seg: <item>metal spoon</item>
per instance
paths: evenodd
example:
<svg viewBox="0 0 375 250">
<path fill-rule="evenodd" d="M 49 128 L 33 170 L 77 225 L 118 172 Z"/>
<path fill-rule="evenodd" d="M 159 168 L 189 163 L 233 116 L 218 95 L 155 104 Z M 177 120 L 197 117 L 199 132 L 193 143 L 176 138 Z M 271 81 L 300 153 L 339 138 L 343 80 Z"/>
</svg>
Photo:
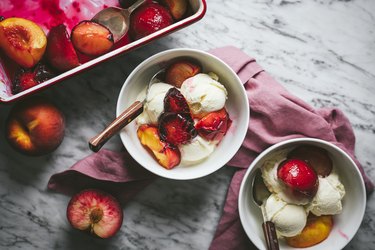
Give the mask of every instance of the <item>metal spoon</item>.
<svg viewBox="0 0 375 250">
<path fill-rule="evenodd" d="M 138 7 L 147 0 L 138 0 L 131 6 L 127 9 L 116 7 L 109 7 L 97 13 L 92 19 L 94 21 L 103 25 L 109 29 L 113 33 L 114 42 L 119 41 L 127 32 L 129 28 L 130 18 L 130 14 Z"/>
<path fill-rule="evenodd" d="M 261 171 L 260 169 L 257 169 L 255 175 L 252 186 L 254 202 L 261 208 L 263 217 L 263 221 L 262 225 L 263 231 L 265 237 L 267 248 L 269 250 L 278 250 L 279 248 L 278 240 L 274 223 L 268 220 L 267 215 L 265 211 L 264 203 L 266 200 L 270 195 L 270 193 L 264 183 L 262 178 Z"/>
<path fill-rule="evenodd" d="M 127 125 L 143 112 L 143 108 L 147 98 L 149 91 L 151 85 L 157 82 L 160 82 L 160 76 L 164 73 L 165 69 L 163 68 L 153 75 L 148 85 L 146 90 L 146 94 L 145 98 L 141 101 L 136 101 L 128 108 L 124 111 L 114 120 L 100 133 L 94 137 L 89 141 L 89 147 L 93 152 L 98 152 L 105 143 L 114 135 L 118 133 L 121 129 Z"/>
</svg>

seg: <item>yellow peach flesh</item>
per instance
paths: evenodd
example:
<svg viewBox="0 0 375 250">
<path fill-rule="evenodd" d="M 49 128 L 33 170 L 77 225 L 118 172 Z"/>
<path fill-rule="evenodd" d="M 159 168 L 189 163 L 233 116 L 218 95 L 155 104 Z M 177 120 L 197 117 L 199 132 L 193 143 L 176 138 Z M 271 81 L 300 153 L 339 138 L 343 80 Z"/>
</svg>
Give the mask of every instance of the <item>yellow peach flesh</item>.
<svg viewBox="0 0 375 250">
<path fill-rule="evenodd" d="M 30 136 L 28 132 L 29 128 L 27 128 L 23 127 L 19 121 L 15 120 L 14 120 L 10 122 L 9 127 L 10 135 L 9 133 L 9 138 L 11 141 L 15 141 L 17 145 L 23 145 L 24 149 L 29 151 L 33 151 L 36 149 L 35 148 L 31 140 Z M 35 122 L 32 126 L 36 126 Z"/>
<path fill-rule="evenodd" d="M 160 165 L 167 169 L 171 169 L 180 163 L 180 157 L 178 153 L 174 150 L 170 148 L 166 147 L 165 142 L 161 141 L 156 127 L 151 127 L 147 125 L 142 125 L 138 128 L 137 133 L 138 137 L 142 145 L 143 145 L 153 154 Z"/>
<path fill-rule="evenodd" d="M 33 67 L 42 57 L 45 51 L 47 43 L 47 39 L 42 29 L 38 25 L 31 21 L 21 18 L 8 18 L 0 22 L 0 45 L 4 52 L 12 59 L 21 66 L 27 68 Z"/>
<path fill-rule="evenodd" d="M 310 247 L 319 243 L 326 239 L 329 235 L 333 226 L 333 219 L 331 215 L 327 215 L 316 217 L 318 216 L 311 216 L 311 214 L 308 218 L 307 223 L 305 227 L 299 235 L 292 237 L 286 238 L 287 244 L 293 247 L 300 248 Z"/>
</svg>

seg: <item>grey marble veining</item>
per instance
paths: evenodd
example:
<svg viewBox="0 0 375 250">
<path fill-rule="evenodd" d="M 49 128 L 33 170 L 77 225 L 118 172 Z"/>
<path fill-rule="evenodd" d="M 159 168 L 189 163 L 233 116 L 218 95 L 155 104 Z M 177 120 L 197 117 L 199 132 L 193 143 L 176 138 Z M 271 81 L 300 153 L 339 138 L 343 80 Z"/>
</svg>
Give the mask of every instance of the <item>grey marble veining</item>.
<svg viewBox="0 0 375 250">
<path fill-rule="evenodd" d="M 226 167 L 205 178 L 184 182 L 160 179 L 146 188 L 133 200 L 124 206 L 124 222 L 120 232 L 112 240 L 99 240 L 72 229 L 67 222 L 65 213 L 69 197 L 46 190 L 47 181 L 52 174 L 64 170 L 90 153 L 87 147 L 87 140 L 101 130 L 114 116 L 118 93 L 125 79 L 135 66 L 151 55 L 170 48 L 191 47 L 206 50 L 226 45 L 234 45 L 256 58 L 261 65 L 290 91 L 315 107 L 337 107 L 344 111 L 353 125 L 357 139 L 356 154 L 371 179 L 375 180 L 375 97 L 375 0 L 325 0 L 313 1 L 291 0 L 239 0 L 233 1 L 207 0 L 208 10 L 206 16 L 199 22 L 128 54 L 63 82 L 43 93 L 52 98 L 63 111 L 66 117 L 66 136 L 61 146 L 53 153 L 45 157 L 29 158 L 14 152 L 4 140 L 4 124 L 11 105 L 0 106 L 0 249 L 207 249 L 211 241 L 222 210 L 226 193 L 233 171 Z M 373 194 L 368 200 L 365 217 L 358 233 L 345 249 L 375 249 L 375 198 Z M 118 151 L 122 145 L 119 138 L 115 137 L 105 147 Z"/>
</svg>

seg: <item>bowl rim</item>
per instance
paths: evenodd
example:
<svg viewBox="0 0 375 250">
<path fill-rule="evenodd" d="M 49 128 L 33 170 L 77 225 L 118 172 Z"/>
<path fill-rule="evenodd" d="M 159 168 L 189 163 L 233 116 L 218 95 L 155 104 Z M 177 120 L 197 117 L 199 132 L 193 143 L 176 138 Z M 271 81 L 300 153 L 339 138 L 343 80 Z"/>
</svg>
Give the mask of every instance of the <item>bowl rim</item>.
<svg viewBox="0 0 375 250">
<path fill-rule="evenodd" d="M 121 88 L 118 98 L 116 108 L 116 118 L 120 115 L 123 110 L 120 103 L 125 91 L 126 87 L 137 72 L 149 64 L 149 62 L 164 56 L 168 54 L 172 54 L 178 52 L 184 52 L 187 56 L 191 53 L 201 54 L 205 56 L 210 57 L 218 62 L 224 66 L 228 71 L 232 73 L 241 90 L 242 98 L 247 99 L 246 91 L 244 85 L 241 81 L 239 77 L 233 69 L 221 59 L 205 51 L 197 49 L 187 48 L 173 48 L 157 53 L 150 57 L 149 57 L 142 62 L 129 74 Z M 205 171 L 200 174 L 190 175 L 192 176 L 184 177 L 178 176 L 174 177 L 167 173 L 172 172 L 170 171 L 165 174 L 153 171 L 153 167 L 145 166 L 135 158 L 138 158 L 133 154 L 132 149 L 128 149 L 125 142 L 125 136 L 123 130 L 119 133 L 122 143 L 132 157 L 134 159 L 143 167 L 149 171 L 159 176 L 170 179 L 179 180 L 190 180 L 200 178 L 208 175 L 218 170 L 229 162 L 230 159 L 237 153 L 243 142 L 247 133 L 247 129 L 244 129 L 243 131 L 239 131 L 236 136 L 239 136 L 241 143 L 234 147 L 233 153 L 223 164 L 219 163 L 217 168 L 214 168 L 209 171 Z M 250 117 L 250 111 L 249 102 L 246 102 L 245 111 L 248 115 L 248 119 L 245 120 L 246 124 L 241 125 L 248 129 Z"/>
<path fill-rule="evenodd" d="M 244 192 L 246 183 L 250 176 L 255 170 L 255 165 L 269 153 L 274 150 L 284 145 L 301 142 L 309 142 L 320 143 L 332 148 L 336 150 L 348 160 L 354 167 L 355 171 L 359 177 L 360 187 L 360 191 L 362 195 L 362 199 L 365 203 L 362 203 L 362 208 L 360 212 L 360 220 L 354 234 L 348 236 L 347 244 L 341 246 L 342 248 L 349 243 L 356 234 L 363 220 L 365 212 L 367 200 L 366 199 L 366 193 L 364 181 L 362 177 L 361 173 L 357 165 L 349 155 L 343 150 L 334 144 L 330 142 L 316 138 L 304 137 L 302 138 L 298 138 L 288 139 L 277 143 L 269 147 L 260 153 L 252 162 L 249 166 L 241 182 L 238 199 L 238 207 L 241 224 L 247 236 L 253 243 L 258 249 L 263 249 L 265 245 L 259 245 L 257 241 L 253 241 L 251 236 L 257 234 L 255 233 L 252 234 L 248 228 L 244 226 L 245 212 L 242 208 L 245 206 L 244 202 Z"/>
</svg>

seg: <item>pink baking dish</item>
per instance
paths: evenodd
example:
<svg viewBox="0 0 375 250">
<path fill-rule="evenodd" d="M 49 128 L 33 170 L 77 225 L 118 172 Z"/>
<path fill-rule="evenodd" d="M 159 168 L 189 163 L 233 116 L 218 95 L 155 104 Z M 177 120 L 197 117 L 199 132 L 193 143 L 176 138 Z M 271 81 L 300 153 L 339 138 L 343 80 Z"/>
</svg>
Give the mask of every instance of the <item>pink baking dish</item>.
<svg viewBox="0 0 375 250">
<path fill-rule="evenodd" d="M 109 59 L 126 53 L 166 35 L 183 28 L 201 19 L 205 15 L 207 7 L 205 0 L 189 0 L 192 11 L 191 15 L 167 27 L 140 39 L 119 47 L 103 55 L 89 61 L 77 67 L 63 73 L 38 85 L 14 95 L 11 92 L 11 83 L 5 70 L 9 62 L 0 57 L 0 103 L 8 103 L 36 93 L 83 71 L 91 68 Z M 65 20 L 57 20 L 64 23 L 70 29 L 77 23 L 82 20 L 89 19 L 92 13 L 100 10 L 106 7 L 110 4 L 118 6 L 117 0 L 94 0 L 90 6 L 87 5 L 91 0 L 80 1 L 72 0 L 39 0 L 39 4 L 50 4 L 54 3 L 64 7 L 60 8 L 67 10 L 71 14 L 74 7 L 77 11 L 77 5 L 73 2 L 79 2 L 85 6 L 80 6 L 83 10 L 84 14 L 78 19 L 77 16 L 71 17 L 64 14 Z M 17 13 L 17 17 L 21 17 L 30 19 L 42 26 L 47 34 L 49 27 L 57 24 L 50 25 L 48 17 L 41 18 L 38 14 L 40 6 L 32 6 L 29 4 L 35 4 L 35 1 L 26 0 L 21 4 L 23 5 Z M 5 15 L 7 8 L 17 7 L 12 5 L 10 0 L 0 1 L 1 14 L 7 17 L 11 17 Z M 51 16 L 51 21 L 56 22 L 55 13 L 46 13 Z M 87 6 L 87 10 L 83 9 Z M 102 4 L 98 4 L 100 1 Z M 29 5 L 30 9 L 27 8 Z"/>
</svg>

